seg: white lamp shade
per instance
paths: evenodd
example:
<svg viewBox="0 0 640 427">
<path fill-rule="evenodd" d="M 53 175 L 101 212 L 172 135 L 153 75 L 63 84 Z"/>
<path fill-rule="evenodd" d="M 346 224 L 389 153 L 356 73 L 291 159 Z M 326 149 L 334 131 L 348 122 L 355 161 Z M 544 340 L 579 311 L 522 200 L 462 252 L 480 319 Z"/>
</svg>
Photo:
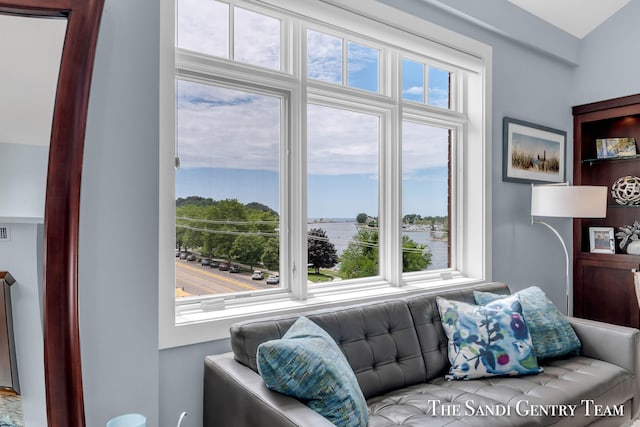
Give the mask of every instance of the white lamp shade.
<svg viewBox="0 0 640 427">
<path fill-rule="evenodd" d="M 531 216 L 586 218 L 601 218 L 606 217 L 607 197 L 607 186 L 579 186 L 541 185 L 532 187 L 531 208 Z"/>
</svg>

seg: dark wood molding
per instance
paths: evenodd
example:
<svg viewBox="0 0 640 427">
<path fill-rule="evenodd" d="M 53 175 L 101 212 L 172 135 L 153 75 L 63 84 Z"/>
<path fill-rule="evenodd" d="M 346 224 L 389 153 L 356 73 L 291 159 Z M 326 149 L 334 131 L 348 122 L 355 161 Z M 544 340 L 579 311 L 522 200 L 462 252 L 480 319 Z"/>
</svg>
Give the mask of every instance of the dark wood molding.
<svg viewBox="0 0 640 427">
<path fill-rule="evenodd" d="M 44 277 L 44 365 L 48 427 L 85 427 L 78 312 L 78 286 L 77 273 L 80 191 L 84 142 L 88 104 L 95 51 L 104 0 L 0 0 L 0 13 L 5 13 L 35 16 L 63 16 L 67 18 L 67 25 L 54 108 L 47 180 L 44 226 Z"/>
</svg>

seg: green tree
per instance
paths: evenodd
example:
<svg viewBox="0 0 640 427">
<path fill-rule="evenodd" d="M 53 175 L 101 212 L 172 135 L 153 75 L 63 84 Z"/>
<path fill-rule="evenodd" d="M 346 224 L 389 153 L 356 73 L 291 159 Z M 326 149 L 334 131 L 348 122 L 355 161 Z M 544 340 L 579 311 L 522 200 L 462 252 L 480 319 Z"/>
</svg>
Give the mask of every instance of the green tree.
<svg viewBox="0 0 640 427">
<path fill-rule="evenodd" d="M 240 233 L 248 231 L 248 226 L 245 224 L 247 212 L 243 204 L 234 199 L 225 199 L 217 202 L 214 208 L 213 215 L 216 220 L 223 220 L 227 222 L 220 224 L 213 224 L 213 232 L 215 236 L 214 240 L 215 250 L 214 252 L 217 257 L 231 259 L 231 251 L 233 244 Z"/>
<path fill-rule="evenodd" d="M 263 252 L 260 259 L 262 263 L 267 269 L 272 270 L 279 270 L 279 239 L 276 237 L 267 238 L 267 239 L 263 247 Z"/>
<path fill-rule="evenodd" d="M 239 262 L 249 265 L 251 270 L 259 262 L 263 253 L 264 243 L 264 237 L 255 235 L 240 235 L 234 241 L 230 250 L 230 255 Z"/>
<path fill-rule="evenodd" d="M 365 224 L 368 218 L 368 215 L 365 213 L 359 213 L 356 217 L 356 222 L 359 224 Z"/>
<path fill-rule="evenodd" d="M 403 272 L 421 271 L 427 269 L 431 262 L 432 254 L 429 248 L 425 245 L 419 244 L 411 239 L 407 236 L 403 235 L 402 240 L 403 268 Z"/>
<path fill-rule="evenodd" d="M 330 242 L 324 230 L 320 228 L 314 228 L 308 231 L 308 262 L 313 266 L 316 274 L 319 274 L 319 268 L 333 268 L 338 262 L 337 252 L 333 243 Z"/>
<path fill-rule="evenodd" d="M 378 271 L 378 234 L 377 230 L 364 228 L 360 228 L 340 257 L 340 274 L 343 278 L 347 279 L 365 277 L 377 275 Z"/>
<path fill-rule="evenodd" d="M 343 278 L 347 279 L 374 276 L 378 274 L 378 231 L 366 228 L 361 228 L 354 236 L 347 248 L 340 257 L 340 273 Z M 405 235 L 402 237 L 403 259 L 403 272 L 420 271 L 426 269 L 431 263 L 432 254 L 426 245 L 420 245 Z"/>
</svg>

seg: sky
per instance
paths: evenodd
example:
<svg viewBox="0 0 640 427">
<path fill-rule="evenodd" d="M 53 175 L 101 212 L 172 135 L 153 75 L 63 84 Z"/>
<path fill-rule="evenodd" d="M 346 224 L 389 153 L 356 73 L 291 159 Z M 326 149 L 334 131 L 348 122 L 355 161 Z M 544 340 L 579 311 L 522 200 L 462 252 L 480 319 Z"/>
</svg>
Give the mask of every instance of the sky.
<svg viewBox="0 0 640 427">
<path fill-rule="evenodd" d="M 176 172 L 176 198 L 197 195 L 215 199 L 234 198 L 244 203 L 260 202 L 279 212 L 279 182 L 281 170 L 282 111 L 286 101 L 276 96 L 177 80 L 177 150 L 181 166 Z M 310 103 L 307 107 L 308 217 L 313 218 L 352 218 L 362 212 L 378 217 L 378 185 L 381 118 L 374 114 Z M 403 214 L 447 215 L 447 198 L 448 130 L 406 121 L 403 125 Z M 374 93 L 379 93 L 380 50 L 315 30 L 307 30 L 307 74 L 309 78 Z M 177 47 L 229 59 L 229 5 L 211 0 L 180 0 L 178 4 Z M 236 7 L 233 12 L 234 21 L 233 60 L 280 70 L 280 20 Z M 405 57 L 402 62 L 402 92 L 405 100 L 448 108 L 449 73 Z M 347 63 L 345 68 L 342 63 L 344 57 Z"/>
</svg>

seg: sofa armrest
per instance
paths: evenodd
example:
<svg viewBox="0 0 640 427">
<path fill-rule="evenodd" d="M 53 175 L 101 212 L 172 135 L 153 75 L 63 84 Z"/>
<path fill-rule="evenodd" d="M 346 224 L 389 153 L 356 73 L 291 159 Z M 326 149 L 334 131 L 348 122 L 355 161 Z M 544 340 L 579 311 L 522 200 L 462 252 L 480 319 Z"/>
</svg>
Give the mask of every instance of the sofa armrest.
<svg viewBox="0 0 640 427">
<path fill-rule="evenodd" d="M 568 319 L 579 338 L 582 344 L 581 354 L 587 357 L 598 359 L 612 363 L 625 369 L 637 376 L 638 374 L 639 362 L 638 358 L 640 341 L 640 332 L 638 329 L 585 319 L 569 317 Z"/>
<path fill-rule="evenodd" d="M 277 426 L 334 427 L 331 422 L 296 399 L 270 390 L 266 387 L 261 377 L 252 370 L 234 360 L 232 353 L 210 356 L 205 357 L 203 427 L 215 427 L 219 426 L 232 427 L 262 426 L 279 427 Z"/>
<path fill-rule="evenodd" d="M 632 418 L 637 416 L 640 412 L 640 330 L 633 328 L 579 318 L 567 317 L 582 343 L 581 354 L 588 357 L 612 363 L 629 371 L 635 378 L 635 391 L 632 406 Z"/>
</svg>

